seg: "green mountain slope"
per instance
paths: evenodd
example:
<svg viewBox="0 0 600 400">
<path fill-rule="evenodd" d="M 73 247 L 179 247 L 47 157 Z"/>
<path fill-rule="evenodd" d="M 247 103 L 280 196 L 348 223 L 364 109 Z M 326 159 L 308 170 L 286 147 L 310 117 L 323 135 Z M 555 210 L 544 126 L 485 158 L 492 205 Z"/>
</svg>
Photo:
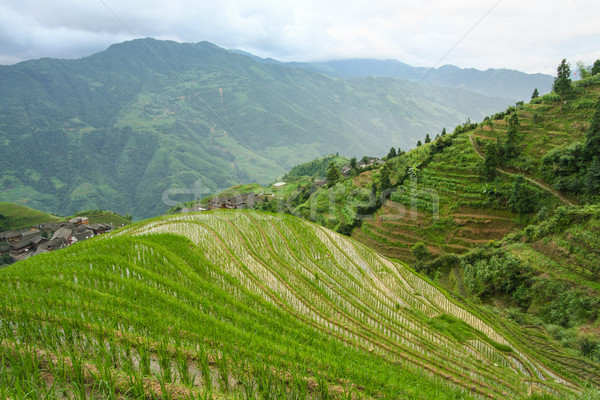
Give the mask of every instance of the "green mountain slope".
<svg viewBox="0 0 600 400">
<path fill-rule="evenodd" d="M 508 100 L 483 96 L 462 90 L 423 85 L 389 78 L 340 79 L 298 68 L 257 62 L 251 58 L 222 49 L 208 43 L 186 44 L 144 39 L 111 46 L 106 51 L 78 60 L 41 59 L 0 67 L 0 193 L 1 199 L 65 215 L 83 209 L 110 209 L 139 218 L 160 214 L 178 201 L 195 199 L 217 189 L 241 183 L 271 181 L 294 165 L 337 150 L 351 154 L 376 154 L 384 152 L 391 145 L 409 147 L 422 132 L 460 123 L 468 117 L 477 118 L 506 107 Z"/>
<path fill-rule="evenodd" d="M 354 170 L 350 176 L 332 185 L 319 186 L 313 178 L 306 176 L 289 191 L 266 189 L 274 194 L 256 205 L 259 209 L 289 213 L 314 221 L 354 238 L 387 256 L 408 263 L 457 295 L 474 298 L 486 304 L 492 312 L 501 313 L 522 324 L 538 326 L 554 336 L 571 352 L 600 361 L 599 320 L 597 312 L 600 296 L 598 281 L 598 205 L 600 189 L 599 144 L 600 132 L 600 82 L 598 76 L 576 83 L 561 112 L 560 97 L 552 93 L 517 107 L 511 107 L 479 123 L 467 123 L 457 126 L 453 133 L 444 135 L 405 154 L 391 158 L 383 165 Z"/>
<path fill-rule="evenodd" d="M 561 398 L 578 396 L 589 380 L 598 384 L 599 366 L 563 352 L 557 344 L 535 330 L 525 329 L 457 301 L 403 265 L 383 257 L 355 241 L 314 224 L 290 216 L 245 212 L 221 211 L 156 218 L 52 253 L 36 256 L 0 271 L 1 360 L 0 389 L 7 397 L 17 398 L 22 391 L 79 396 L 188 398 L 216 393 L 219 398 L 418 398 L 519 398 L 542 393 Z"/>
</svg>

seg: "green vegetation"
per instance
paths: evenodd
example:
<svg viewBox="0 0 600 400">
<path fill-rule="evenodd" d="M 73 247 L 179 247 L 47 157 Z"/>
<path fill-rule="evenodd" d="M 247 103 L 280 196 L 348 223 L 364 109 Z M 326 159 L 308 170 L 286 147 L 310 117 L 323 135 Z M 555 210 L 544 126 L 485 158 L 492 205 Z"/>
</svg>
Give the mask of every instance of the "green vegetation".
<svg viewBox="0 0 600 400">
<path fill-rule="evenodd" d="M 554 81 L 553 86 L 553 91 L 561 96 L 561 113 L 563 110 L 564 99 L 567 94 L 568 95 L 571 90 L 571 77 L 570 79 L 571 72 L 569 63 L 564 58 L 561 63 L 557 69 L 557 75 Z"/>
<path fill-rule="evenodd" d="M 233 186 L 218 196 L 256 195 L 258 211 L 226 211 L 171 215 L 135 224 L 52 253 L 31 258 L 0 270 L 0 398 L 303 398 L 320 399 L 341 398 L 597 398 L 600 381 L 600 265 L 600 75 L 581 63 L 582 80 L 570 83 L 569 64 L 562 60 L 552 93 L 541 96 L 535 90 L 529 105 L 522 101 L 477 123 L 467 119 L 450 133 L 422 125 L 417 148 L 409 152 L 396 151 L 387 125 L 372 135 L 384 159 L 328 156 L 300 165 L 303 157 L 347 140 L 360 124 L 357 104 L 397 104 L 377 91 L 385 86 L 387 95 L 402 86 L 398 81 L 371 78 L 344 81 L 234 55 L 235 62 L 222 64 L 232 55 L 204 43 L 184 48 L 193 62 L 199 54 L 213 61 L 211 71 L 181 65 L 178 75 L 190 84 L 174 83 L 162 66 L 144 67 L 148 76 L 135 78 L 136 94 L 111 112 L 112 129 L 51 109 L 46 117 L 29 122 L 27 112 L 11 114 L 16 121 L 0 119 L 2 126 L 34 127 L 36 139 L 59 128 L 75 137 L 97 131 L 122 151 L 101 153 L 115 168 L 109 180 L 96 170 L 93 179 L 68 181 L 36 166 L 2 175 L 8 197 L 31 196 L 31 203 L 47 201 L 57 189 L 73 205 L 89 205 L 89 199 L 116 198 L 128 188 L 153 183 L 138 193 L 144 212 L 159 209 L 143 202 L 159 193 L 182 205 L 163 182 L 194 186 L 192 205 L 209 189 L 258 176 L 274 178 L 283 167 L 298 164 L 278 183 L 266 188 L 255 182 Z M 56 217 L 2 202 L 0 227 Z M 221 89 L 224 70 L 238 89 L 227 102 L 202 97 L 202 90 Z M 126 224 L 132 219 L 97 210 L 78 213 L 100 223 Z M 140 41 L 108 49 L 109 56 L 145 43 L 165 52 L 170 43 Z M 305 152 L 287 159 L 289 139 Z M 325 110 L 339 110 L 340 125 L 333 127 Z M 286 98 L 302 98 L 306 103 L 290 106 Z M 76 62 L 92 64 L 103 57 L 98 55 Z M 260 146 L 263 153 L 248 151 L 249 143 Z M 99 89 L 113 78 L 92 82 Z M 176 156 L 165 149 L 179 142 Z M 19 64 L 28 68 L 51 60 Z M 206 136 L 200 141 L 194 133 L 204 130 Z M 10 159 L 6 165 L 21 165 L 20 160 Z M 4 142 L 17 140 L 15 130 Z M 307 112 L 309 102 L 320 111 Z M 281 116 L 275 123 L 266 113 Z M 204 153 L 189 153 L 195 145 Z M 105 140 L 98 148 L 110 149 Z"/>
<path fill-rule="evenodd" d="M 59 221 L 60 217 L 24 206 L 6 202 L 0 202 L 0 231 L 21 229 L 30 227 L 42 223 Z"/>
<path fill-rule="evenodd" d="M 597 382 L 600 370 L 595 364 L 569 355 L 550 340 L 542 352 L 514 324 L 456 300 L 403 265 L 384 258 L 356 241 L 290 216 L 248 212 L 222 211 L 163 217 L 136 224 L 52 253 L 40 255 L 0 270 L 0 391 L 4 397 L 89 398 L 274 398 L 361 398 L 466 399 L 481 396 L 500 399 L 524 397 L 528 390 L 560 398 L 587 396 L 587 379 Z"/>
<path fill-rule="evenodd" d="M 4 202 L 0 202 L 0 232 L 6 230 L 16 230 L 30 227 L 44 223 L 66 221 L 74 217 L 83 216 L 88 217 L 90 224 L 98 223 L 102 224 L 106 224 L 117 227 L 131 223 L 131 220 L 127 218 L 110 211 L 96 210 L 89 210 L 81 211 L 69 217 L 61 217 L 17 204 Z"/>
<path fill-rule="evenodd" d="M 405 154 L 388 157 L 385 165 L 358 171 L 329 188 L 305 186 L 277 201 L 278 207 L 270 210 L 290 213 L 311 220 L 355 238 L 388 256 L 407 262 L 459 296 L 468 297 L 485 304 L 492 313 L 500 314 L 522 324 L 541 327 L 574 354 L 598 360 L 600 344 L 594 336 L 600 323 L 596 311 L 600 303 L 599 269 L 600 245 L 596 243 L 600 233 L 596 206 L 577 206 L 581 203 L 597 204 L 600 185 L 600 110 L 600 85 L 597 77 L 592 76 L 573 83 L 561 113 L 560 96 L 554 93 L 536 98 L 529 104 L 520 103 L 485 119 L 480 125 L 467 120 L 449 135 L 444 135 Z"/>
<path fill-rule="evenodd" d="M 289 172 L 285 174 L 282 178 L 283 181 L 287 181 L 294 178 L 307 177 L 318 178 L 325 177 L 332 161 L 336 167 L 339 168 L 349 162 L 348 159 L 335 155 L 330 155 L 291 167 Z M 355 157 L 353 162 L 356 162 Z"/>
<path fill-rule="evenodd" d="M 393 142 L 409 148 L 423 129 L 436 129 L 439 124 L 456 124 L 468 115 L 481 116 L 506 105 L 507 101 L 460 90 L 422 85 L 412 89 L 410 82 L 387 78 L 340 79 L 281 64 L 259 62 L 251 57 L 222 49 L 208 43 L 186 44 L 148 39 L 140 39 L 111 46 L 106 51 L 78 60 L 41 59 L 0 67 L 0 186 L 4 200 L 67 216 L 82 209 L 108 209 L 140 219 L 161 214 L 177 203 L 192 201 L 231 186 L 256 182 L 265 184 L 282 175 L 293 166 L 324 154 L 347 151 L 358 154 L 379 154 L 387 151 Z M 385 109 L 401 103 L 397 112 L 373 125 Z"/>
</svg>

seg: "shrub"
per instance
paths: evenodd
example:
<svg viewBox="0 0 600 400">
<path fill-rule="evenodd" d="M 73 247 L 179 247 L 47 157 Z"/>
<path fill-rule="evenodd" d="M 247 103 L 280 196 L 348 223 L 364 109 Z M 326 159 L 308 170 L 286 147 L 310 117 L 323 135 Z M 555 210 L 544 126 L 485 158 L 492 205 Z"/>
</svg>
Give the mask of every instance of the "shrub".
<svg viewBox="0 0 600 400">
<path fill-rule="evenodd" d="M 411 254 L 415 257 L 417 261 L 426 261 L 430 259 L 431 258 L 431 254 L 424 242 L 421 241 L 416 243 L 411 247 Z"/>
<path fill-rule="evenodd" d="M 530 301 L 530 291 L 531 279 L 533 271 L 529 265 L 521 262 L 511 255 L 496 253 L 488 259 L 481 259 L 473 263 L 466 262 L 463 264 L 464 270 L 465 283 L 470 293 L 480 297 L 487 297 L 493 295 L 508 295 L 519 306 L 524 307 L 528 305 Z"/>
</svg>

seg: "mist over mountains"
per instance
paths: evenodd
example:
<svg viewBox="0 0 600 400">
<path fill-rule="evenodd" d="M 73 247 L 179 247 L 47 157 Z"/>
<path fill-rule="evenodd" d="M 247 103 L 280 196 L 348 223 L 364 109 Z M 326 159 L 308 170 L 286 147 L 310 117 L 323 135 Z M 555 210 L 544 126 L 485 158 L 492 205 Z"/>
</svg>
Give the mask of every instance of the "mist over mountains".
<svg viewBox="0 0 600 400">
<path fill-rule="evenodd" d="M 162 213 L 169 207 L 164 201 L 164 191 L 190 192 L 190 188 L 201 188 L 203 194 L 239 183 L 272 181 L 294 165 L 325 154 L 338 152 L 347 156 L 384 155 L 393 146 L 409 149 L 427 133 L 434 135 L 444 127 L 450 129 L 468 119 L 479 120 L 506 107 L 516 97 L 505 94 L 492 97 L 461 89 L 412 82 L 388 76 L 375 69 L 373 73 L 357 72 L 356 61 L 330 63 L 328 73 L 323 73 L 325 67 L 315 68 L 260 60 L 203 42 L 193 44 L 140 39 L 111 46 L 105 51 L 77 60 L 38 59 L 0 68 L 0 195 L 2 199 L 61 214 L 69 214 L 82 209 L 110 209 L 142 218 Z M 492 70 L 487 87 L 507 86 L 505 78 L 498 83 Z M 460 83 L 456 72 L 450 84 L 472 88 L 473 83 Z M 538 77 L 531 77 L 529 93 L 538 82 Z M 515 86 L 528 87 L 519 80 Z"/>
</svg>

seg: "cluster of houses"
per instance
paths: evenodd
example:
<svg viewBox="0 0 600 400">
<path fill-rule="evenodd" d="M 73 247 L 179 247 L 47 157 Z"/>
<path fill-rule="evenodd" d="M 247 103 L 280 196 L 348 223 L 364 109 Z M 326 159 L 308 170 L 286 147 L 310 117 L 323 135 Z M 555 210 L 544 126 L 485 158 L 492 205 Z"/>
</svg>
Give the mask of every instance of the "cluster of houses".
<svg viewBox="0 0 600 400">
<path fill-rule="evenodd" d="M 211 198 L 208 204 L 208 208 L 197 205 L 193 207 L 184 207 L 177 212 L 183 213 L 221 209 L 252 209 L 257 204 L 265 199 L 265 195 L 259 195 L 252 193 L 240 194 L 233 196 L 224 196 Z M 386 162 L 376 157 L 365 157 L 356 163 L 356 169 L 361 170 L 369 167 L 382 165 Z M 350 177 L 353 167 L 349 164 L 342 167 L 341 172 L 345 178 Z M 321 187 L 327 184 L 327 179 L 321 178 L 313 181 L 313 187 Z M 281 182 L 281 186 L 286 183 Z M 274 186 L 278 186 L 276 183 Z"/>
<path fill-rule="evenodd" d="M 365 157 L 356 163 L 356 169 L 359 170 L 374 166 L 384 165 L 385 161 L 375 157 Z M 343 166 L 341 170 L 342 175 L 347 179 L 351 174 L 353 168 L 350 164 L 346 164 L 348 165 Z"/>
<path fill-rule="evenodd" d="M 250 192 L 249 194 L 242 194 L 230 197 L 216 197 L 212 198 L 209 202 L 209 210 L 218 209 L 245 209 L 252 208 L 259 200 L 259 196 Z"/>
<path fill-rule="evenodd" d="M 111 225 L 95 223 L 90 225 L 88 217 L 77 217 L 65 222 L 57 222 L 40 224 L 30 228 L 25 229 L 0 232 L 0 256 L 8 254 L 16 260 L 22 260 L 34 255 L 55 250 L 92 237 L 98 235 L 105 233 L 113 229 Z"/>
</svg>

